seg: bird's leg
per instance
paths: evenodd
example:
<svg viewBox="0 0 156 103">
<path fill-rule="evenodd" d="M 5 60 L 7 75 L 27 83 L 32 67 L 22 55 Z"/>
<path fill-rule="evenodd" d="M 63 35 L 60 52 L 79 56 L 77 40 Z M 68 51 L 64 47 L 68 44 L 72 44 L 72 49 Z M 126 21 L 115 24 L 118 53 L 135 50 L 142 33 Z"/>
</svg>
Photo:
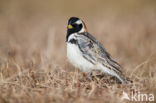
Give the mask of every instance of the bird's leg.
<svg viewBox="0 0 156 103">
<path fill-rule="evenodd" d="M 88 72 L 88 73 L 86 77 L 87 80 L 91 80 L 93 75 L 92 71 Z"/>
<path fill-rule="evenodd" d="M 90 73 L 89 71 L 87 76 L 91 76 L 89 77 L 93 76 L 93 74 L 91 70 Z"/>
</svg>

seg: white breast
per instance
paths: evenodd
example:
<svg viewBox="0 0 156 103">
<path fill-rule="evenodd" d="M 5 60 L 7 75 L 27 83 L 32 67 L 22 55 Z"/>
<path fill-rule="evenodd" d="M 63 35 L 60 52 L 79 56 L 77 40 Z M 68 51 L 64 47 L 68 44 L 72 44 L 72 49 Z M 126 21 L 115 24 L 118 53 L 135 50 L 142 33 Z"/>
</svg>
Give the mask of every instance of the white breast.
<svg viewBox="0 0 156 103">
<path fill-rule="evenodd" d="M 89 70 L 93 69 L 93 64 L 91 63 L 82 56 L 82 54 L 77 45 L 69 43 L 67 43 L 67 57 L 71 64 L 72 64 L 76 67 L 80 68 L 82 71 L 91 71 Z"/>
</svg>

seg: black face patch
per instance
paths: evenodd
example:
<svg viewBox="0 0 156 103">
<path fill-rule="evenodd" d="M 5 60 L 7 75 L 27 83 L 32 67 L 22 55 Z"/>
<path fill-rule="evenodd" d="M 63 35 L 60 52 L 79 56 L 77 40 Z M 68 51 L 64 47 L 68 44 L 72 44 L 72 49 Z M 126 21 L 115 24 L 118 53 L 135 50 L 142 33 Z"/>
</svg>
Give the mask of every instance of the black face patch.
<svg viewBox="0 0 156 103">
<path fill-rule="evenodd" d="M 71 25 L 73 27 L 71 29 L 67 29 L 67 33 L 66 40 L 67 42 L 69 35 L 70 37 L 70 34 L 78 32 L 82 29 L 83 25 L 81 24 L 76 24 L 75 22 L 81 19 L 77 18 L 78 17 L 71 17 L 68 22 L 68 25 Z"/>
</svg>

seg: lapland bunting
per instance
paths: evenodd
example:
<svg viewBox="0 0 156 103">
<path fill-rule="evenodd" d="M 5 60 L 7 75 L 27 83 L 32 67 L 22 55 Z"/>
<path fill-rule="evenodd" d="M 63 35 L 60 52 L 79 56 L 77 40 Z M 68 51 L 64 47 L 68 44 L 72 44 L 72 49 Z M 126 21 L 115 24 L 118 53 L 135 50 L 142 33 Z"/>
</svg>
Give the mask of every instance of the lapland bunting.
<svg viewBox="0 0 156 103">
<path fill-rule="evenodd" d="M 121 69 L 121 66 L 115 61 L 114 61 L 110 55 L 106 50 L 101 43 L 96 40 L 91 34 L 87 32 L 87 29 L 85 23 L 80 19 L 76 17 L 72 17 L 68 20 L 67 33 L 66 37 L 67 53 L 67 57 L 71 64 L 72 64 L 76 67 L 85 72 L 89 72 L 93 70 L 93 69 L 97 70 L 101 70 L 100 71 L 116 77 L 121 83 L 126 83 L 125 78 L 122 73 L 120 69 Z"/>
</svg>

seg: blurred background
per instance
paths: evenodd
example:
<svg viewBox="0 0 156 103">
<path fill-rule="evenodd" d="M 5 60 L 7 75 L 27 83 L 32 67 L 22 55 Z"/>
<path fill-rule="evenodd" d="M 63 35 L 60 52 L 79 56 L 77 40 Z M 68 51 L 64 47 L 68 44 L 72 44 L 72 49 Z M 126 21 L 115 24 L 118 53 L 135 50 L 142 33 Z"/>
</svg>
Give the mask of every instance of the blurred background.
<svg viewBox="0 0 156 103">
<path fill-rule="evenodd" d="M 145 60 L 156 52 L 156 35 L 156 0 L 119 0 L 118 1 L 112 0 L 98 0 L 94 1 L 88 0 L 76 0 L 78 1 L 70 0 L 20 0 L 0 0 L 0 59 L 4 61 L 4 58 L 13 58 L 21 62 L 25 61 L 26 59 L 30 59 L 33 55 L 44 54 L 51 58 L 55 61 L 60 63 L 66 61 L 66 49 L 65 38 L 66 34 L 67 20 L 72 16 L 79 17 L 84 20 L 88 28 L 88 31 L 98 39 L 110 53 L 114 57 L 123 64 L 133 66 Z"/>
<path fill-rule="evenodd" d="M 76 99 L 78 103 L 82 102 L 85 103 L 90 103 L 95 101 L 98 103 L 108 102 L 112 101 L 112 103 L 117 102 L 121 103 L 112 93 L 112 92 L 104 88 L 99 84 L 92 82 L 81 81 L 78 77 L 80 73 L 76 74 L 75 70 L 67 60 L 66 57 L 66 45 L 65 41 L 68 19 L 72 16 L 80 17 L 86 24 L 89 32 L 99 41 L 103 44 L 106 49 L 118 63 L 123 66 L 124 73 L 132 79 L 135 83 L 140 85 L 137 88 L 141 89 L 147 93 L 156 93 L 156 74 L 156 61 L 156 0 L 0 0 L 0 102 L 3 103 L 9 102 L 16 103 L 33 103 L 42 101 L 43 103 L 54 102 L 61 103 L 66 101 L 72 103 Z M 89 94 L 90 98 L 87 98 Z"/>
</svg>

